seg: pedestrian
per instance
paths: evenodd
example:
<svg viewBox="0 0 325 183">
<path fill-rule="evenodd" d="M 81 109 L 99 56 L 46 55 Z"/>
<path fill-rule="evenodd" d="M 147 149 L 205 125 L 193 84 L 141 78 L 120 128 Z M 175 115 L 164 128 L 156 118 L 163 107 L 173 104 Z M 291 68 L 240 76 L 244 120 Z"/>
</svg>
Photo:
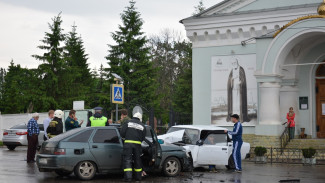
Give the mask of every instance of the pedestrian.
<svg viewBox="0 0 325 183">
<path fill-rule="evenodd" d="M 54 110 L 49 110 L 48 115 L 49 116 L 45 119 L 44 119 L 43 123 L 44 127 L 44 141 L 48 140 L 49 139 L 46 132 L 50 122 L 51 122 L 54 117 Z"/>
<path fill-rule="evenodd" d="M 63 124 L 62 119 L 64 114 L 62 110 L 56 110 L 54 113 L 54 117 L 52 121 L 50 123 L 48 128 L 47 129 L 47 134 L 50 139 L 62 133 L 63 133 Z"/>
<path fill-rule="evenodd" d="M 32 118 L 28 121 L 27 128 L 28 135 L 27 136 L 28 143 L 27 156 L 27 163 L 34 163 L 35 161 L 35 156 L 37 148 L 38 142 L 38 136 L 40 132 L 39 127 L 37 121 L 39 118 L 39 114 L 37 113 L 33 113 L 32 116 Z"/>
<path fill-rule="evenodd" d="M 103 117 L 102 112 L 103 108 L 101 107 L 95 107 L 94 110 L 95 110 L 95 114 L 89 118 L 89 124 L 88 122 L 87 126 L 95 127 L 104 126 L 108 126 L 109 124 L 108 125 L 108 120 L 104 115 Z"/>
<path fill-rule="evenodd" d="M 136 112 L 133 116 L 133 118 L 124 124 L 121 130 L 121 136 L 124 140 L 123 153 L 123 159 L 124 177 L 124 181 L 128 182 L 132 181 L 133 169 L 134 171 L 135 178 L 137 181 L 141 181 L 143 172 L 142 169 L 142 163 L 141 159 L 142 149 L 141 145 L 145 138 L 146 132 L 145 127 L 142 123 L 142 114 L 138 112 Z M 132 166 L 133 163 L 133 168 Z"/>
<path fill-rule="evenodd" d="M 122 109 L 121 112 L 121 117 L 120 115 L 121 119 L 117 122 L 122 126 L 124 126 L 122 125 L 131 119 L 128 117 L 128 111 L 126 109 Z"/>
<path fill-rule="evenodd" d="M 242 125 L 240 121 L 239 120 L 239 115 L 235 114 L 231 115 L 231 120 L 234 124 L 235 122 L 234 126 L 233 131 L 224 130 L 226 134 L 228 131 L 228 134 L 232 135 L 233 147 L 232 154 L 235 164 L 235 168 L 236 166 L 235 172 L 241 173 L 242 172 L 241 161 L 241 147 L 243 143 L 242 136 Z"/>
<path fill-rule="evenodd" d="M 287 120 L 289 132 L 289 137 L 290 139 L 294 139 L 295 133 L 295 114 L 293 110 L 293 107 L 291 107 L 290 106 L 289 111 L 287 114 Z"/>
<path fill-rule="evenodd" d="M 66 131 L 72 130 L 72 129 L 81 127 L 81 125 L 82 125 L 84 121 L 82 119 L 80 123 L 79 123 L 77 118 L 76 117 L 76 111 L 74 110 L 70 110 L 69 113 L 69 115 L 65 121 L 65 127 Z"/>
</svg>

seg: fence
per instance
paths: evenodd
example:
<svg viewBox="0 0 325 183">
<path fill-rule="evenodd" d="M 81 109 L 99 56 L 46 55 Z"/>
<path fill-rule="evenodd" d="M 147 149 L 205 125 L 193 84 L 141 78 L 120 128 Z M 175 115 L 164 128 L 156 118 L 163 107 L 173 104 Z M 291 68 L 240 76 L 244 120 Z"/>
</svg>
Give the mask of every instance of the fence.
<svg viewBox="0 0 325 183">
<path fill-rule="evenodd" d="M 264 155 L 267 157 L 267 162 L 272 163 L 280 163 L 297 164 L 301 164 L 302 162 L 303 154 L 302 156 L 302 151 L 301 149 L 281 148 L 274 148 L 270 147 L 272 148 L 266 148 L 268 152 Z M 321 165 L 325 165 L 325 149 L 316 149 L 316 153 L 314 157 L 316 158 L 316 164 Z M 250 157 L 247 159 L 250 161 L 255 161 L 255 152 L 254 154 L 255 147 L 251 147 L 250 150 Z"/>
</svg>

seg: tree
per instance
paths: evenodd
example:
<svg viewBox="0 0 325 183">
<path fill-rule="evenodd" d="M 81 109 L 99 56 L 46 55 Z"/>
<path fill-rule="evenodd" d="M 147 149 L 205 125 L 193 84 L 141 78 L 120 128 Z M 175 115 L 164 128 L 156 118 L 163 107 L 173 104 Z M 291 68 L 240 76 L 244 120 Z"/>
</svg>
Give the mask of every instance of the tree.
<svg viewBox="0 0 325 183">
<path fill-rule="evenodd" d="M 153 98 L 154 100 L 155 84 L 155 70 L 152 66 L 149 55 L 149 49 L 146 45 L 148 39 L 143 34 L 142 29 L 143 21 L 140 17 L 140 13 L 136 11 L 135 2 L 132 0 L 121 15 L 122 25 L 119 25 L 118 30 L 112 33 L 112 37 L 116 44 L 117 45 L 109 45 L 109 54 L 106 58 L 110 67 L 105 70 L 107 70 L 110 83 L 114 83 L 112 73 L 116 73 L 123 78 L 125 93 L 125 105 L 128 109 L 138 104 L 148 107 L 154 105 Z"/>
<path fill-rule="evenodd" d="M 60 82 L 64 81 L 62 75 L 65 71 L 65 62 L 63 58 L 63 54 L 64 48 L 62 44 L 65 39 L 65 35 L 63 34 L 63 30 L 61 27 L 62 22 L 60 14 L 52 19 L 53 23 L 49 24 L 50 32 L 46 32 L 43 40 L 40 41 L 45 45 L 38 46 L 38 48 L 46 52 L 41 55 L 32 55 L 35 59 L 42 61 L 42 64 L 39 65 L 39 69 L 42 73 L 42 81 L 45 87 L 45 92 L 48 97 L 53 98 L 48 102 L 50 102 L 49 106 L 53 109 L 61 107 L 59 102 L 64 101 L 65 92 L 64 94 L 61 85 L 60 87 Z M 68 86 L 63 86 L 64 87 Z"/>
<path fill-rule="evenodd" d="M 66 64 L 66 70 L 61 77 L 66 78 L 60 82 L 61 87 L 60 88 L 65 91 L 65 102 L 63 105 L 64 108 L 71 108 L 72 102 L 75 100 L 86 100 L 89 90 L 92 86 L 92 77 L 87 63 L 88 59 L 85 50 L 81 36 L 77 36 L 76 27 L 78 26 L 73 25 L 71 30 L 66 37 L 64 51 L 64 61 Z"/>
<path fill-rule="evenodd" d="M 203 0 L 200 0 L 198 5 L 193 7 L 195 8 L 195 12 L 192 14 L 194 15 L 198 14 L 202 12 L 206 9 L 204 5 Z"/>
</svg>

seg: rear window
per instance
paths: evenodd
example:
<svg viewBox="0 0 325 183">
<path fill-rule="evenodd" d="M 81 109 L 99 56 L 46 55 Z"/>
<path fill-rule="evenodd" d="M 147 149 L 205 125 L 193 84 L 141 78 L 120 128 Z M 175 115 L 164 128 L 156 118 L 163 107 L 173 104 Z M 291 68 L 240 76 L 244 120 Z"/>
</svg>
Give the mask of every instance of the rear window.
<svg viewBox="0 0 325 183">
<path fill-rule="evenodd" d="M 96 132 L 96 133 L 93 138 L 93 142 L 96 143 L 120 143 L 119 140 L 118 135 L 115 129 L 98 129 Z"/>
<path fill-rule="evenodd" d="M 69 139 L 68 142 L 88 142 L 89 138 L 93 131 L 93 129 L 89 129 L 91 130 L 87 130 L 83 132 L 82 132 L 79 134 Z"/>
<path fill-rule="evenodd" d="M 27 129 L 27 125 L 23 124 L 19 124 L 21 125 L 17 125 L 10 128 L 11 129 Z"/>
<path fill-rule="evenodd" d="M 74 135 L 74 134 L 79 132 L 85 129 L 86 128 L 74 128 L 76 129 L 69 130 L 69 131 L 56 136 L 48 140 L 50 141 L 57 142 L 55 141 L 60 141 L 72 135 Z"/>
</svg>

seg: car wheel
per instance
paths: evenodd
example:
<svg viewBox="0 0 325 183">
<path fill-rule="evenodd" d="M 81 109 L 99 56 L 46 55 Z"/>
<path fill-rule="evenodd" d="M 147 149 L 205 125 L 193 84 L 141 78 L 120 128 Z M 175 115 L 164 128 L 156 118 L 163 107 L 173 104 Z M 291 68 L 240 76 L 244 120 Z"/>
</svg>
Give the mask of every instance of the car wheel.
<svg viewBox="0 0 325 183">
<path fill-rule="evenodd" d="M 230 170 L 231 169 L 235 169 L 235 165 L 233 157 L 233 155 L 231 154 L 228 160 L 228 165 L 226 165 L 226 168 Z"/>
<path fill-rule="evenodd" d="M 74 172 L 77 177 L 82 180 L 91 180 L 95 176 L 97 169 L 95 163 L 94 163 L 90 161 L 83 161 L 79 163 L 77 163 L 79 164 L 75 167 Z"/>
<path fill-rule="evenodd" d="M 170 177 L 177 176 L 181 170 L 181 165 L 179 160 L 178 159 L 174 157 L 169 157 L 171 158 L 167 158 L 164 162 L 163 167 L 163 172 L 165 176 Z"/>
<path fill-rule="evenodd" d="M 65 171 L 61 170 L 55 170 L 55 173 L 60 176 L 62 177 L 69 176 L 72 172 Z"/>
<path fill-rule="evenodd" d="M 11 145 L 7 145 L 7 148 L 10 150 L 16 150 L 14 149 L 18 146 Z"/>
</svg>

